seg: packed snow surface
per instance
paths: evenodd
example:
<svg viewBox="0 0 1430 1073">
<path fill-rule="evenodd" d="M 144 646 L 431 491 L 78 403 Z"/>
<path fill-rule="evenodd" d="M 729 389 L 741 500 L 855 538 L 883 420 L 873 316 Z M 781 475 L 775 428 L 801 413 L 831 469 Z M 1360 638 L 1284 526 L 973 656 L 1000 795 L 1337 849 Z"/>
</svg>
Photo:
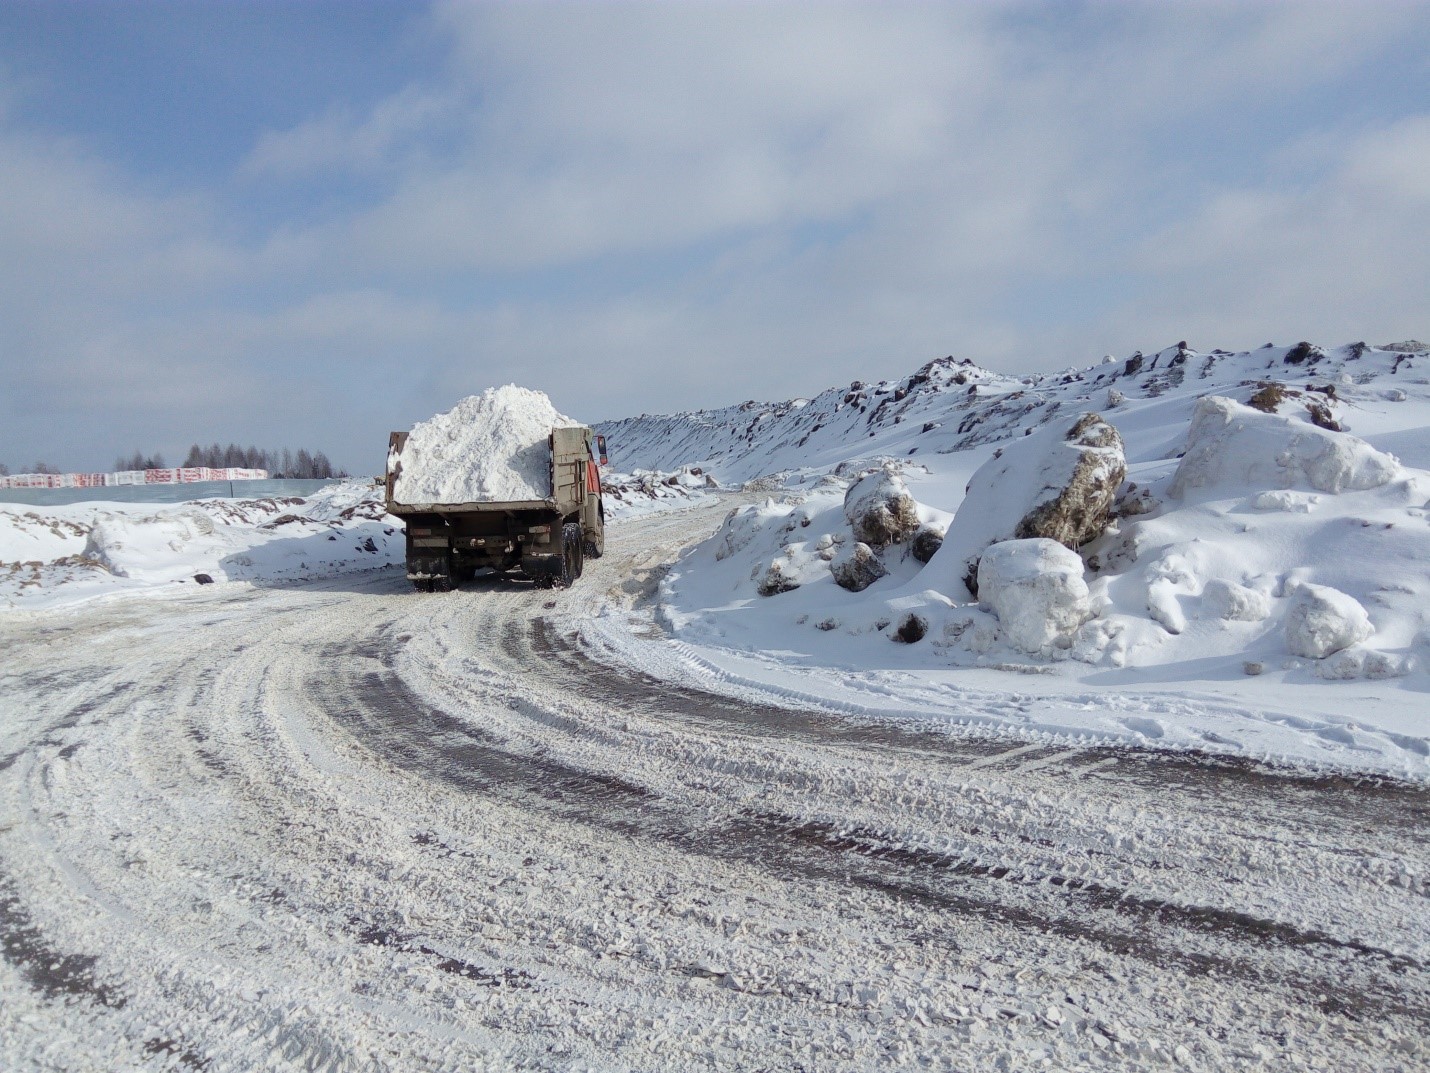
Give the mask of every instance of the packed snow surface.
<svg viewBox="0 0 1430 1073">
<path fill-rule="evenodd" d="M 416 425 L 390 467 L 397 475 L 393 490 L 394 501 L 404 504 L 539 501 L 552 497 L 551 458 L 548 439 L 553 427 L 572 427 L 579 423 L 559 413 L 544 393 L 514 385 L 493 388 L 462 400 L 453 409 Z"/>
</svg>

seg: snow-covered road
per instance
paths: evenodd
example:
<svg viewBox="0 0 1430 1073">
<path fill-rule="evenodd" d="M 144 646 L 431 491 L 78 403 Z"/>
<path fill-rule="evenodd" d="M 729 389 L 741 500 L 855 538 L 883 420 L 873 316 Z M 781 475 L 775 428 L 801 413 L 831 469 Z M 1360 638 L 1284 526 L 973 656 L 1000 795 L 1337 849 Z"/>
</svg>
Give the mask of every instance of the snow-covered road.
<svg viewBox="0 0 1430 1073">
<path fill-rule="evenodd" d="M 1114 1068 L 1423 1070 L 1430 1027 L 1430 792 L 1401 784 L 1278 774 L 1244 763 L 1098 747 L 1028 744 L 783 708 L 694 676 L 645 606 L 662 565 L 694 537 L 712 531 L 724 507 L 707 506 L 613 526 L 609 552 L 572 591 L 546 594 L 516 582 L 479 582 L 451 595 L 415 595 L 396 569 L 303 586 L 191 588 L 0 618 L 0 997 L 0 1069 L 807 1070 Z"/>
</svg>

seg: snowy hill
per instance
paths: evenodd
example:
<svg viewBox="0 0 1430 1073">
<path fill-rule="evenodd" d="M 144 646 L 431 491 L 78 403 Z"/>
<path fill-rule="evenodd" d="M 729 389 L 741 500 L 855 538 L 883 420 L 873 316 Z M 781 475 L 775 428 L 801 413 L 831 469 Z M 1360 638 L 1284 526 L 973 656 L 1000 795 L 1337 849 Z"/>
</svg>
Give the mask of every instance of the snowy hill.
<svg viewBox="0 0 1430 1073">
<path fill-rule="evenodd" d="M 1134 453 L 1143 460 L 1174 448 L 1175 436 L 1158 439 L 1157 430 L 1186 426 L 1197 397 L 1215 393 L 1246 401 L 1262 381 L 1279 381 L 1301 389 L 1330 386 L 1335 391 L 1325 399 L 1342 425 L 1415 466 L 1430 466 L 1430 443 L 1423 435 L 1430 396 L 1430 354 L 1423 345 L 1410 341 L 1384 349 L 1358 343 L 1327 349 L 1306 343 L 1238 352 L 1215 350 L 1203 354 L 1181 345 L 1057 374 L 1023 377 L 1004 376 L 951 356 L 933 361 L 899 381 L 861 382 L 826 390 L 814 398 L 774 403 L 748 402 L 720 409 L 609 421 L 597 427 L 607 437 L 613 466 L 618 470 L 674 471 L 685 465 L 697 465 L 727 484 L 775 473 L 832 467 L 841 462 L 876 456 L 912 457 L 948 454 L 1008 439 L 1063 415 L 1090 410 L 1107 412 L 1126 436 L 1125 424 L 1140 432 Z"/>
<path fill-rule="evenodd" d="M 1200 353 L 1181 345 L 1053 375 L 1013 378 L 946 357 L 901 380 L 831 389 L 812 399 L 612 422 L 603 427 L 616 466 L 665 470 L 687 465 L 769 497 L 734 509 L 714 536 L 686 553 L 661 581 L 659 618 L 692 660 L 716 678 L 861 711 L 900 711 L 1058 737 L 1081 734 L 1430 776 L 1430 725 L 1423 704 L 1430 677 L 1430 352 L 1414 341 L 1391 347 L 1309 345 Z M 1064 504 L 1080 536 L 1021 531 L 1036 514 L 1055 514 L 1053 495 L 1078 468 L 1103 499 L 1088 529 L 1087 502 Z"/>
</svg>

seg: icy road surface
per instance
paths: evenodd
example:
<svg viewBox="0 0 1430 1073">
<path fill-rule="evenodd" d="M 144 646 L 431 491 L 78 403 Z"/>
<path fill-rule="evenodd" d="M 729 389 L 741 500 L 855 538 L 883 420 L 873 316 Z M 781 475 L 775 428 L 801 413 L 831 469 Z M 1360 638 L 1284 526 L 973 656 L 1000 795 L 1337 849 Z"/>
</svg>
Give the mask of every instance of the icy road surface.
<svg viewBox="0 0 1430 1073">
<path fill-rule="evenodd" d="M 484 582 L 450 595 L 416 595 L 396 570 L 297 588 L 194 587 L 0 619 L 0 1069 L 548 1070 L 1245 1069 L 1424 1070 L 1430 1029 L 1430 905 L 1426 887 L 1430 794 L 1415 786 L 1272 774 L 1247 764 L 1110 749 L 1075 749 L 873 725 L 706 692 L 687 681 L 642 606 L 662 562 L 718 521 L 722 506 L 629 521 L 612 530 L 611 550 L 571 592 L 541 593 L 515 582 Z M 616 649 L 646 652 L 646 674 L 619 665 L 578 631 L 596 621 L 601 632 L 648 631 Z"/>
</svg>

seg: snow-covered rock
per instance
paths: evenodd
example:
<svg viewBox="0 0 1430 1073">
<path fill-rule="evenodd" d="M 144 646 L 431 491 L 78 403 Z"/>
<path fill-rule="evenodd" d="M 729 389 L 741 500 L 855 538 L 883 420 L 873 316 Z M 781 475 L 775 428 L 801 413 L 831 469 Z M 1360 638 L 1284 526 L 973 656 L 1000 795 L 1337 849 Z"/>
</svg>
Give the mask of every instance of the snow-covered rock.
<svg viewBox="0 0 1430 1073">
<path fill-rule="evenodd" d="M 855 539 L 876 548 L 906 541 L 916 533 L 921 525 L 916 503 L 905 483 L 895 470 L 889 467 L 882 467 L 861 477 L 851 485 L 845 497 L 844 510 Z"/>
<path fill-rule="evenodd" d="M 1351 596 L 1329 586 L 1301 583 L 1291 595 L 1292 603 L 1286 617 L 1286 643 L 1293 655 L 1321 659 L 1354 645 L 1370 636 L 1374 629 L 1365 608 Z"/>
<path fill-rule="evenodd" d="M 1009 643 L 1025 653 L 1044 656 L 1071 646 L 1075 632 L 1093 615 L 1081 557 L 1057 542 L 1046 537 L 998 542 L 985 549 L 978 566 L 979 607 L 994 614 Z"/>
<path fill-rule="evenodd" d="M 945 536 L 945 530 L 942 526 L 930 525 L 924 525 L 914 536 L 910 544 L 910 553 L 916 561 L 925 564 L 929 563 L 941 547 Z"/>
<path fill-rule="evenodd" d="M 929 565 L 931 586 L 953 595 L 966 591 L 971 595 L 978 591 L 978 560 L 986 547 L 998 541 L 1047 538 L 1074 549 L 1103 533 L 1118 489 L 1127 474 L 1122 441 L 1116 429 L 1096 414 L 1083 414 L 1070 424 L 1051 424 L 1005 446 L 974 473 L 941 547 Z"/>
<path fill-rule="evenodd" d="M 799 587 L 799 582 L 785 560 L 776 559 L 768 564 L 757 585 L 757 591 L 760 596 L 767 597 L 794 590 Z"/>
<path fill-rule="evenodd" d="M 852 542 L 836 554 L 830 563 L 831 572 L 837 584 L 852 592 L 860 592 L 887 574 L 887 570 L 872 548 L 864 542 Z"/>
<path fill-rule="evenodd" d="M 393 497 L 399 503 L 523 502 L 547 499 L 552 495 L 548 438 L 553 427 L 580 424 L 558 412 L 544 393 L 508 384 L 462 400 L 452 410 L 415 425 L 401 451 L 391 462 L 395 477 Z"/>
<path fill-rule="evenodd" d="M 1168 492 L 1175 498 L 1217 498 L 1238 492 L 1301 487 L 1331 493 L 1380 487 L 1396 477 L 1400 470 L 1397 460 L 1352 435 L 1321 428 L 1296 416 L 1265 413 L 1225 397 L 1208 396 L 1198 400 L 1187 436 L 1186 449 Z"/>
</svg>

